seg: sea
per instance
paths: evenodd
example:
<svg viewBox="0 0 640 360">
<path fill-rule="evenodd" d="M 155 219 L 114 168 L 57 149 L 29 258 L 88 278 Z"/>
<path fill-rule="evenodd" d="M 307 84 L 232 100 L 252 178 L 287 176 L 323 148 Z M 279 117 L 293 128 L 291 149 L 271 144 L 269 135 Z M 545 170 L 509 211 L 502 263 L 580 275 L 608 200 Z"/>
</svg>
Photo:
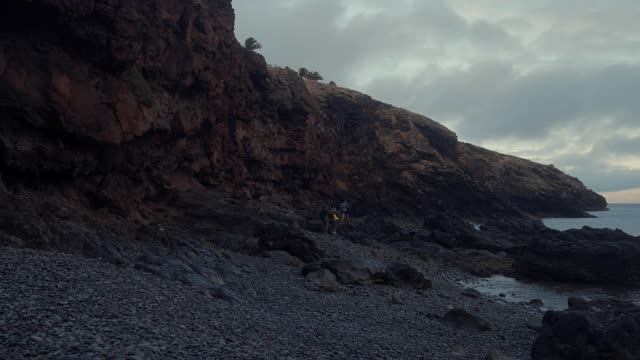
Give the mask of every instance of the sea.
<svg viewBox="0 0 640 360">
<path fill-rule="evenodd" d="M 473 288 L 485 294 L 495 296 L 503 301 L 514 302 L 528 302 L 533 299 L 542 299 L 547 309 L 562 310 L 567 308 L 567 299 L 571 296 L 581 296 L 591 299 L 613 297 L 626 300 L 640 304 L 640 287 L 626 286 L 609 286 L 605 284 L 580 284 L 549 282 L 522 281 L 503 276 L 495 276 L 488 278 L 482 278 L 461 282 L 462 286 Z M 640 236 L 640 204 L 609 204 L 609 211 L 591 212 L 596 218 L 556 218 L 544 219 L 544 223 L 548 227 L 560 230 L 580 228 L 587 226 L 594 228 L 607 228 L 618 229 L 635 236 Z"/>
<path fill-rule="evenodd" d="M 640 204 L 609 204 L 609 211 L 590 212 L 590 214 L 596 216 L 595 218 L 556 218 L 544 219 L 544 223 L 548 227 L 560 230 L 565 230 L 579 228 L 586 226 L 594 228 L 604 228 L 619 229 L 629 234 L 636 236 L 640 236 Z"/>
</svg>

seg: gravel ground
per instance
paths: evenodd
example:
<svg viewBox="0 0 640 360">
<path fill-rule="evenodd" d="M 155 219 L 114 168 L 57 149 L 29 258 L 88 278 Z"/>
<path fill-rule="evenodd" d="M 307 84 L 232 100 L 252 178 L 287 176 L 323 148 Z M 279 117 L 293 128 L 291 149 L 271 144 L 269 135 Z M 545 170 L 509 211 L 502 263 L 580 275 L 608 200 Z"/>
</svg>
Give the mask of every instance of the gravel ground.
<svg viewBox="0 0 640 360">
<path fill-rule="evenodd" d="M 459 359 L 482 359 L 490 350 L 499 350 L 514 359 L 528 359 L 535 333 L 526 327 L 526 321 L 542 316 L 539 311 L 528 306 L 502 303 L 499 299 L 487 298 L 476 299 L 464 297 L 452 279 L 455 275 L 444 266 L 426 262 L 390 249 L 365 247 L 351 243 L 338 236 L 313 235 L 321 248 L 334 257 L 368 256 L 407 262 L 419 268 L 433 280 L 434 289 L 423 293 L 382 286 L 366 286 L 348 287 L 338 293 L 321 293 L 307 290 L 299 269 L 280 265 L 269 259 L 226 253 L 222 254 L 242 268 L 242 286 L 252 290 L 241 295 L 241 301 L 232 303 L 213 298 L 207 292 L 162 279 L 138 270 L 118 267 L 101 261 L 54 253 L 0 248 L 0 359 L 42 358 L 47 359 L 453 359 L 453 352 L 465 352 Z M 492 330 L 485 332 L 453 329 L 439 320 L 452 306 L 464 308 L 491 324 Z M 205 264 L 215 258 L 203 257 L 200 261 Z"/>
</svg>

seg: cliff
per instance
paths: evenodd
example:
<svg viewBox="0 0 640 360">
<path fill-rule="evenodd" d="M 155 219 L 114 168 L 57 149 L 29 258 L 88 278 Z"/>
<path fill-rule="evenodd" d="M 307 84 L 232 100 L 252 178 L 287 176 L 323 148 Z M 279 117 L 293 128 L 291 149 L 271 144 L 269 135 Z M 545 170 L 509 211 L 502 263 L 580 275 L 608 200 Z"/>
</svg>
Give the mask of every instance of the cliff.
<svg viewBox="0 0 640 360">
<path fill-rule="evenodd" d="M 296 208 L 317 200 L 347 196 L 369 212 L 421 213 L 432 210 L 452 210 L 471 215 L 525 211 L 534 214 L 583 215 L 585 210 L 604 209 L 606 200 L 585 188 L 581 182 L 551 167 L 496 153 L 459 142 L 455 134 L 431 119 L 382 103 L 354 91 L 300 79 L 293 71 L 268 67 L 262 55 L 243 49 L 234 38 L 234 13 L 229 0 L 96 1 L 10 0 L 0 6 L 0 190 L 16 194 L 48 194 L 73 200 L 75 205 L 92 209 L 103 208 L 124 216 L 149 216 L 144 203 L 166 199 L 176 192 L 213 188 L 231 195 Z"/>
</svg>

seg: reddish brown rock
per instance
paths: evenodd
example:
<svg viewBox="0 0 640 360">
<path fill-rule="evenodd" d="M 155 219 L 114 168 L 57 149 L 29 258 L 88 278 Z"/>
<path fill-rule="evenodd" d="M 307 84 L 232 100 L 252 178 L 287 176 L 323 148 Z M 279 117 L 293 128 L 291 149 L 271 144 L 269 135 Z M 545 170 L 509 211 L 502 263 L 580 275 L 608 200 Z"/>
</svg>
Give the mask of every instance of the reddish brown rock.
<svg viewBox="0 0 640 360">
<path fill-rule="evenodd" d="M 196 0 L 125 1 L 115 6 L 113 1 L 7 0 L 0 9 L 0 81 L 0 168 L 8 189 L 28 191 L 36 186 L 71 189 L 89 206 L 115 209 L 118 214 L 137 216 L 146 201 L 163 198 L 172 192 L 212 187 L 247 199 L 270 199 L 284 206 L 298 206 L 313 199 L 348 196 L 362 212 L 422 213 L 428 210 L 450 209 L 465 213 L 512 212 L 583 214 L 584 210 L 606 207 L 604 199 L 586 189 L 582 183 L 552 168 L 457 142 L 456 134 L 432 120 L 379 102 L 354 91 L 300 79 L 293 70 L 268 67 L 262 55 L 243 49 L 234 37 L 234 13 L 229 0 Z"/>
</svg>

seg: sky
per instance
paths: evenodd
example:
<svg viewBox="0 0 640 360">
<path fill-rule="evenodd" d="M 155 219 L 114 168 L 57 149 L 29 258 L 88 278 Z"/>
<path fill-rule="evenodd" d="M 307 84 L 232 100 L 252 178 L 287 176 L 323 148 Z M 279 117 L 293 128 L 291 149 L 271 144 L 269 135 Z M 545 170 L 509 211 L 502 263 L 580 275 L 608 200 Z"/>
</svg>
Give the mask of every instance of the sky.
<svg viewBox="0 0 640 360">
<path fill-rule="evenodd" d="M 295 68 L 306 67 L 343 86 L 364 92 L 379 100 L 422 114 L 444 124 L 457 133 L 460 140 L 546 164 L 551 164 L 580 179 L 590 188 L 605 195 L 610 202 L 640 202 L 640 20 L 640 7 L 635 0 L 331 0 L 232 0 L 236 13 L 236 36 L 240 41 L 252 35 L 264 46 L 261 52 L 270 64 Z"/>
</svg>

